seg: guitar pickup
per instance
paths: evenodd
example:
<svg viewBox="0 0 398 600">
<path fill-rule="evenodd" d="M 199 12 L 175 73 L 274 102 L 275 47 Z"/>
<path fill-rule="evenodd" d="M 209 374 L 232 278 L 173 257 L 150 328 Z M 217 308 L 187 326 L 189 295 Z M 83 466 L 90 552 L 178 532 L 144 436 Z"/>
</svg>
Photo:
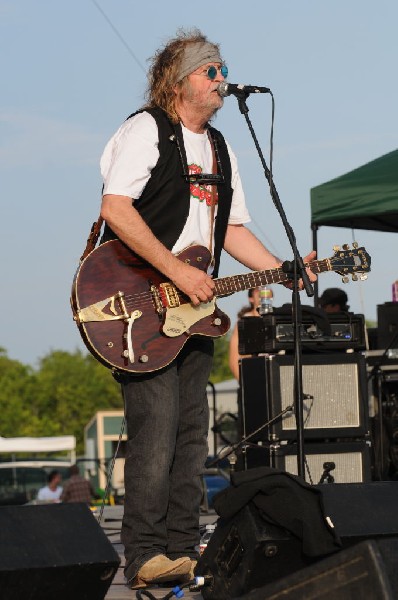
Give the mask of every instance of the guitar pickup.
<svg viewBox="0 0 398 600">
<path fill-rule="evenodd" d="M 172 283 L 168 282 L 160 284 L 159 289 L 161 298 L 164 305 L 170 308 L 176 308 L 180 306 L 180 300 L 178 292 L 176 287 Z"/>
<path fill-rule="evenodd" d="M 129 320 L 129 315 L 126 308 L 124 300 L 124 292 L 119 291 L 114 295 L 90 305 L 77 311 L 75 318 L 78 324 L 88 322 L 97 322 L 115 320 Z M 107 312 L 104 311 L 107 307 Z"/>
</svg>

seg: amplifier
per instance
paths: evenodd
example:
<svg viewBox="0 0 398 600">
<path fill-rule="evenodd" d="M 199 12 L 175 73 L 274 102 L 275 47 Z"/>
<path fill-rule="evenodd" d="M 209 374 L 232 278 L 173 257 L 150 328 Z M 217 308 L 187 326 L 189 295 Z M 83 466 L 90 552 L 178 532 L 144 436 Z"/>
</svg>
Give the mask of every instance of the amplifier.
<svg viewBox="0 0 398 600">
<path fill-rule="evenodd" d="M 378 348 L 382 349 L 385 348 L 398 348 L 398 302 L 388 302 L 377 306 L 378 326 L 377 338 Z"/>
<path fill-rule="evenodd" d="M 368 427 L 368 401 L 365 357 L 359 353 L 337 353 L 333 354 L 305 354 L 302 358 L 304 404 L 304 436 L 308 439 L 340 438 L 347 437 L 352 438 L 366 435 Z M 241 394 L 239 410 L 242 436 L 246 437 L 294 403 L 294 357 L 289 355 L 271 355 L 242 358 L 240 362 L 240 374 Z M 251 442 L 274 440 L 291 440 L 297 438 L 295 415 L 289 412 L 268 428 L 263 429 L 250 439 Z"/>
<path fill-rule="evenodd" d="M 385 371 L 398 371 L 398 349 L 391 349 L 387 350 L 370 350 L 365 353 L 366 361 L 369 372 L 374 368 L 377 373 L 378 370 Z"/>
<path fill-rule="evenodd" d="M 369 445 L 363 441 L 311 444 L 304 445 L 306 480 L 318 484 L 321 480 L 327 463 L 332 464 L 330 472 L 331 482 L 336 483 L 358 483 L 371 481 L 371 462 Z M 297 463 L 297 456 L 298 452 L 296 444 L 287 444 L 276 449 L 274 454 L 273 461 L 275 468 L 297 475 L 298 470 Z M 324 483 L 328 483 L 327 477 Z"/>
<path fill-rule="evenodd" d="M 314 315 L 303 315 L 301 329 L 301 339 L 304 350 L 313 351 L 354 349 L 363 351 L 366 347 L 365 319 L 363 314 L 341 313 L 325 314 L 324 318 Z M 273 313 L 265 315 L 260 318 L 246 317 L 238 321 L 239 354 L 243 355 L 265 353 L 276 353 L 282 350 L 294 350 L 294 332 L 291 314 L 279 313 L 277 310 Z"/>
<path fill-rule="evenodd" d="M 326 473 L 325 469 L 327 465 L 332 466 L 325 477 L 325 483 L 353 483 L 368 482 L 372 480 L 371 461 L 371 451 L 367 442 L 363 441 L 346 441 L 315 443 L 304 444 L 305 468 L 305 479 L 312 484 L 318 484 Z M 273 445 L 267 447 L 261 444 L 250 444 L 238 457 L 236 470 L 245 470 L 265 466 L 269 466 L 296 475 L 298 474 L 297 456 L 298 450 L 296 442 L 287 444 Z"/>
</svg>

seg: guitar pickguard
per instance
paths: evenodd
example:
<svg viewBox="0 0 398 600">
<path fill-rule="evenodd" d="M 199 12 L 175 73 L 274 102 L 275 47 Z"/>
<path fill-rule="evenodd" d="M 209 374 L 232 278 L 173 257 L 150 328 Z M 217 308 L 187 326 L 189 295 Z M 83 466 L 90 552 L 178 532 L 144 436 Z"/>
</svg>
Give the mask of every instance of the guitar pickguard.
<svg viewBox="0 0 398 600">
<path fill-rule="evenodd" d="M 165 335 L 169 337 L 176 337 L 190 330 L 190 327 L 205 317 L 210 316 L 215 311 L 215 301 L 214 299 L 207 303 L 201 303 L 200 305 L 196 306 L 187 303 L 175 308 L 168 308 L 166 314 L 162 330 Z"/>
</svg>

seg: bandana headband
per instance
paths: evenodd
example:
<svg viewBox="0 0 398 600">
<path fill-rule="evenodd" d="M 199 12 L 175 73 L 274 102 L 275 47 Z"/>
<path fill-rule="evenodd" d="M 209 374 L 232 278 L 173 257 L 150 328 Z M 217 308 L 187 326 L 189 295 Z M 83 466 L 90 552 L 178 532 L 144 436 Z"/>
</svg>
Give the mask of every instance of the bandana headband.
<svg viewBox="0 0 398 600">
<path fill-rule="evenodd" d="M 223 62 L 220 56 L 218 49 L 212 44 L 208 42 L 199 42 L 187 45 L 183 51 L 183 53 L 180 67 L 177 73 L 176 79 L 176 83 L 180 82 L 183 78 L 193 72 L 202 65 L 213 62 L 216 63 L 221 63 Z"/>
</svg>

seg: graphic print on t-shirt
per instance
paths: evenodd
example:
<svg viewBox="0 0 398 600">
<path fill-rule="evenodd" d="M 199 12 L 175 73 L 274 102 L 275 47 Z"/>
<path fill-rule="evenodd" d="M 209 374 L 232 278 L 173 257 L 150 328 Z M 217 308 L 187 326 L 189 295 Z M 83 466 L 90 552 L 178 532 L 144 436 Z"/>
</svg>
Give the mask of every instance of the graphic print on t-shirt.
<svg viewBox="0 0 398 600">
<path fill-rule="evenodd" d="M 190 193 L 192 197 L 197 198 L 201 202 L 206 201 L 206 205 L 209 206 L 212 204 L 212 200 L 213 196 L 212 191 L 212 186 L 196 183 L 190 183 Z M 188 165 L 189 174 L 199 174 L 203 172 L 202 167 L 201 167 L 193 163 Z M 214 204 L 217 205 L 218 201 L 218 197 L 217 190 L 215 190 L 214 199 Z"/>
</svg>

